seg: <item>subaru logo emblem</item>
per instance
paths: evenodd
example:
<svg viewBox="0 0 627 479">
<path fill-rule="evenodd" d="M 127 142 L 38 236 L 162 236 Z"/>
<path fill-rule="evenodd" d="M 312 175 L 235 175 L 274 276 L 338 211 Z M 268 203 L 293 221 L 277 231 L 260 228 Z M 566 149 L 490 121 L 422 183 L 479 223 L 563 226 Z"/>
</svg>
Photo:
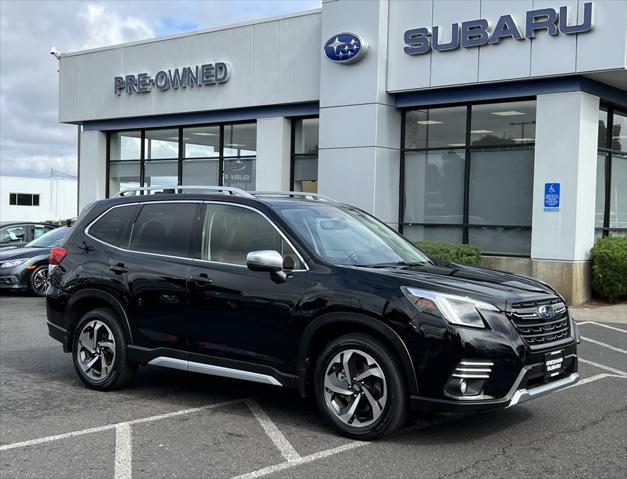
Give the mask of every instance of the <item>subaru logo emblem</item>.
<svg viewBox="0 0 627 479">
<path fill-rule="evenodd" d="M 555 313 L 554 308 L 550 305 L 544 305 L 539 308 L 538 313 L 539 311 L 539 316 L 543 319 L 550 319 L 554 317 Z"/>
<path fill-rule="evenodd" d="M 345 64 L 357 62 L 365 55 L 368 49 L 368 44 L 358 35 L 353 33 L 343 32 L 333 36 L 324 44 L 323 52 L 327 59 L 333 62 Z"/>
</svg>

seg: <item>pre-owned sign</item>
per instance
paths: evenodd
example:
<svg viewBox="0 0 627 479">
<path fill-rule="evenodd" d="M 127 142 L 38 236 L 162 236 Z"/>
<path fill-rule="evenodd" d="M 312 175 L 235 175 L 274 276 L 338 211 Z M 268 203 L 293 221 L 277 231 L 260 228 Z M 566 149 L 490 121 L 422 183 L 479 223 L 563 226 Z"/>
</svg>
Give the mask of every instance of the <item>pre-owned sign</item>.
<svg viewBox="0 0 627 479">
<path fill-rule="evenodd" d="M 593 4 L 589 2 L 583 5 L 583 18 L 578 24 L 568 25 L 568 7 L 564 6 L 559 8 L 559 12 L 552 8 L 537 9 L 526 12 L 524 30 L 519 27 L 512 15 L 502 15 L 492 29 L 488 19 L 480 19 L 467 21 L 452 24 L 451 29 L 450 41 L 443 43 L 440 26 L 432 26 L 432 33 L 426 27 L 407 30 L 404 34 L 405 47 L 404 52 L 409 55 L 416 55 L 428 53 L 432 50 L 439 52 L 455 50 L 459 48 L 465 48 L 499 44 L 502 40 L 510 38 L 519 41 L 535 38 L 537 32 L 545 31 L 551 36 L 557 36 L 561 33 L 569 35 L 587 32 L 593 29 Z"/>
<path fill-rule="evenodd" d="M 175 89 L 193 87 L 209 86 L 226 82 L 230 79 L 231 71 L 231 67 L 229 63 L 225 62 L 216 62 L 199 65 L 158 71 L 153 78 L 149 73 L 130 74 L 123 76 L 118 76 L 114 77 L 114 93 L 119 96 L 123 91 L 129 94 L 138 93 L 148 93 L 155 87 L 161 91 L 166 91 L 171 88 Z"/>
</svg>

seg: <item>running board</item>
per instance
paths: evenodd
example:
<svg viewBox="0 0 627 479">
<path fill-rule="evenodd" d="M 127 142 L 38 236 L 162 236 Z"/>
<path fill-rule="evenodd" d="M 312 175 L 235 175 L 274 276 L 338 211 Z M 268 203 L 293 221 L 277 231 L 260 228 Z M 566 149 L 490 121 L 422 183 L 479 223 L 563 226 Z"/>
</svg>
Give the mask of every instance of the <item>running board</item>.
<svg viewBox="0 0 627 479">
<path fill-rule="evenodd" d="M 150 365 L 164 367 L 216 376 L 225 377 L 266 384 L 277 386 L 283 386 L 277 379 L 271 376 L 259 373 L 213 365 L 178 359 L 164 356 L 158 356 L 147 363 Z"/>
</svg>

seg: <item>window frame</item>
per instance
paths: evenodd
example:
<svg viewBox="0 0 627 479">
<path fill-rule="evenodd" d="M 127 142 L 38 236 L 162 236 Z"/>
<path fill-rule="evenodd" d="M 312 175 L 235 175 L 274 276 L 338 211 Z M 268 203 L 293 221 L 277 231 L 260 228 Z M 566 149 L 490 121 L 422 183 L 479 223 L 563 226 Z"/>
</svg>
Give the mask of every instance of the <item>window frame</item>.
<svg viewBox="0 0 627 479">
<path fill-rule="evenodd" d="M 296 191 L 294 182 L 295 168 L 295 161 L 298 159 L 308 159 L 315 160 L 319 159 L 319 151 L 320 147 L 318 139 L 318 149 L 315 154 L 311 153 L 295 153 L 296 129 L 296 122 L 301 120 L 314 119 L 319 119 L 319 114 L 314 115 L 300 116 L 291 118 L 290 127 L 290 184 L 290 191 Z"/>
<path fill-rule="evenodd" d="M 595 226 L 595 233 L 600 230 L 602 238 L 612 236 L 612 232 L 621 233 L 627 235 L 627 228 L 610 227 L 611 199 L 612 160 L 614 155 L 622 157 L 627 157 L 627 152 L 622 152 L 612 148 L 614 117 L 615 111 L 627 117 L 627 109 L 617 108 L 611 104 L 602 102 L 599 107 L 599 111 L 603 111 L 607 112 L 606 141 L 604 146 L 597 145 L 597 153 L 605 155 L 605 176 L 604 181 L 605 189 L 603 211 L 603 225 L 600 229 Z"/>
<path fill-rule="evenodd" d="M 183 165 L 186 160 L 218 160 L 219 167 L 218 176 L 218 186 L 224 186 L 224 160 L 240 158 L 246 160 L 252 159 L 256 160 L 258 155 L 245 155 L 239 156 L 225 155 L 224 148 L 224 134 L 225 126 L 230 125 L 254 124 L 257 131 L 257 120 L 248 120 L 214 123 L 188 124 L 173 126 L 141 128 L 133 130 L 125 129 L 107 131 L 106 140 L 106 180 L 105 197 L 109 198 L 111 194 L 110 188 L 111 172 L 111 165 L 133 162 L 139 162 L 139 180 L 140 186 L 146 184 L 146 163 L 170 162 L 177 161 L 177 185 L 183 185 Z M 200 157 L 186 158 L 183 141 L 184 129 L 189 128 L 199 128 L 201 127 L 219 127 L 219 155 L 212 157 Z M 178 153 L 177 157 L 154 159 L 146 158 L 146 132 L 157 130 L 178 130 Z M 111 135 L 130 131 L 140 131 L 140 158 L 129 160 L 111 160 Z"/>
<path fill-rule="evenodd" d="M 399 210 L 398 220 L 399 230 L 402 235 L 405 226 L 442 227 L 462 228 L 462 244 L 468 244 L 469 232 L 471 228 L 485 227 L 490 228 L 505 228 L 520 229 L 526 231 L 532 231 L 532 225 L 502 224 L 470 224 L 469 219 L 470 179 L 471 155 L 473 151 L 493 151 L 501 149 L 522 150 L 535 150 L 535 141 L 519 145 L 505 144 L 473 146 L 471 142 L 472 116 L 472 107 L 478 105 L 509 103 L 528 101 L 535 101 L 537 110 L 537 96 L 532 96 L 491 100 L 419 106 L 404 108 L 401 112 L 401 138 L 399 188 Z M 416 223 L 404 221 L 405 172 L 406 153 L 420 152 L 447 151 L 452 150 L 464 151 L 464 175 L 462 219 L 462 223 Z M 406 120 L 407 112 L 418 109 L 434 109 L 466 106 L 465 145 L 460 147 L 406 148 L 405 144 L 406 138 Z M 529 258 L 532 254 L 494 253 L 481 253 L 482 256 L 500 256 Z"/>
</svg>

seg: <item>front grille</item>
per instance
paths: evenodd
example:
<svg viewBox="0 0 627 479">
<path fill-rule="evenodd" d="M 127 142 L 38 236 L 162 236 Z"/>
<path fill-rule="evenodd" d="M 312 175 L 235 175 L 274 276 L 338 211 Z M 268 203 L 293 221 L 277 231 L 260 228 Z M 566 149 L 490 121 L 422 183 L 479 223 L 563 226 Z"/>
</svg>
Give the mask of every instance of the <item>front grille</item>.
<svg viewBox="0 0 627 479">
<path fill-rule="evenodd" d="M 509 314 L 510 319 L 525 343 L 531 346 L 542 346 L 568 337 L 570 332 L 569 329 L 569 320 L 566 306 L 560 298 L 550 298 L 543 300 L 514 303 Z M 543 318 L 540 314 L 540 307 L 549 305 L 553 308 L 555 315 L 549 318 Z"/>
</svg>

